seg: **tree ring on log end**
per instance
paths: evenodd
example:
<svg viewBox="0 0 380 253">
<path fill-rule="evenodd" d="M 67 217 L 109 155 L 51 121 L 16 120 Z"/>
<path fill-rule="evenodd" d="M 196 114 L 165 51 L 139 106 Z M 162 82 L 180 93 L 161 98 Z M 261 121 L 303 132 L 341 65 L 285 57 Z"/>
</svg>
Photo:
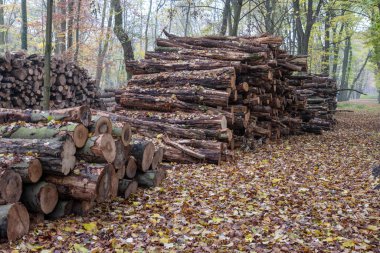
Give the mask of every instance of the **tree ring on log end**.
<svg viewBox="0 0 380 253">
<path fill-rule="evenodd" d="M 148 170 L 152 162 L 155 151 L 155 148 L 153 143 L 149 142 L 145 147 L 143 154 L 142 164 L 142 171 L 144 171 L 144 172 Z"/>
<path fill-rule="evenodd" d="M 4 200 L 8 203 L 13 203 L 18 202 L 20 198 L 22 193 L 22 179 L 20 175 L 19 174 L 9 170 L 5 171 L 4 173 L 8 174 L 3 178 L 7 179 L 2 183 L 6 185 L 4 185 L 0 186 L 0 187 L 4 187 L 4 196 L 2 196 Z"/>
<path fill-rule="evenodd" d="M 75 128 L 73 134 L 73 139 L 76 147 L 78 148 L 82 148 L 85 144 L 87 140 L 89 131 L 88 130 L 83 124 L 78 124 Z"/>
<path fill-rule="evenodd" d="M 89 107 L 87 106 L 81 106 L 79 109 L 80 116 L 80 120 L 83 125 L 87 127 L 90 125 L 92 115 L 91 117 L 91 111 Z"/>
<path fill-rule="evenodd" d="M 68 175 L 72 169 L 74 169 L 76 161 L 75 152 L 76 154 L 76 148 L 73 140 L 72 137 L 68 136 L 65 141 L 64 145 L 63 146 L 63 150 L 61 154 L 62 164 L 62 172 L 64 175 Z"/>
<path fill-rule="evenodd" d="M 115 160 L 116 156 L 116 147 L 115 142 L 113 139 L 112 135 L 108 134 L 103 134 L 101 139 L 100 148 L 101 151 L 104 158 L 107 162 L 111 163 Z"/>
<path fill-rule="evenodd" d="M 42 187 L 39 193 L 39 196 L 41 209 L 44 214 L 48 214 L 52 212 L 55 208 L 57 204 L 58 200 L 58 192 L 56 186 L 53 184 L 48 183 Z"/>
<path fill-rule="evenodd" d="M 95 127 L 94 135 L 106 134 L 112 134 L 112 124 L 108 117 L 101 116 L 96 122 Z"/>
<path fill-rule="evenodd" d="M 34 159 L 29 162 L 28 173 L 29 178 L 31 183 L 35 183 L 39 181 L 42 176 L 43 170 L 42 171 L 42 166 L 39 160 L 38 159 Z"/>
<path fill-rule="evenodd" d="M 29 218 L 29 214 L 26 208 L 20 203 L 14 203 L 8 212 L 7 219 L 7 236 L 9 241 L 14 241 L 20 238 L 24 235 L 28 233 L 29 229 L 30 220 Z"/>
</svg>

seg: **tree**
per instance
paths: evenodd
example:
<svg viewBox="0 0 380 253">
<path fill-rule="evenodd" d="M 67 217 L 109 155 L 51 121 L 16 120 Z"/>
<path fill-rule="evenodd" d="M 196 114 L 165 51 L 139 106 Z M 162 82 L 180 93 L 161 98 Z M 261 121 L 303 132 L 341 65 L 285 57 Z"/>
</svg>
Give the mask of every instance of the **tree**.
<svg viewBox="0 0 380 253">
<path fill-rule="evenodd" d="M 54 0 L 47 0 L 47 8 L 46 29 L 45 48 L 44 69 L 44 76 L 43 97 L 43 109 L 47 111 L 50 107 L 50 73 L 51 63 L 52 41 L 52 17 Z"/>
<path fill-rule="evenodd" d="M 127 33 L 124 31 L 123 26 L 123 9 L 122 11 L 120 0 L 112 0 L 111 2 L 114 15 L 114 21 L 115 19 L 114 28 L 114 32 L 115 34 L 122 46 L 123 50 L 124 61 L 134 60 L 134 54 L 132 46 L 132 43 Z"/>
<path fill-rule="evenodd" d="M 27 19 L 27 5 L 26 0 L 22 0 L 21 2 L 22 18 L 22 24 L 21 41 L 22 43 L 21 48 L 25 50 L 27 50 L 28 49 L 27 44 L 27 34 L 28 30 Z"/>
<path fill-rule="evenodd" d="M 147 52 L 148 46 L 148 32 L 150 19 L 152 7 L 152 0 L 150 0 L 149 5 L 148 14 L 146 23 L 145 32 L 145 52 Z"/>
<path fill-rule="evenodd" d="M 0 0 L 0 49 L 3 50 L 4 50 L 4 46 L 6 43 L 5 23 L 4 12 L 4 0 Z"/>
<path fill-rule="evenodd" d="M 81 0 L 77 0 L 76 20 L 75 39 L 75 49 L 74 58 L 74 62 L 77 62 L 78 60 L 79 51 L 80 43 L 80 18 L 81 4 Z"/>
<path fill-rule="evenodd" d="M 225 3 L 222 16 L 222 23 L 219 35 L 225 36 L 227 31 L 228 16 L 230 15 L 230 0 L 225 0 Z"/>
</svg>

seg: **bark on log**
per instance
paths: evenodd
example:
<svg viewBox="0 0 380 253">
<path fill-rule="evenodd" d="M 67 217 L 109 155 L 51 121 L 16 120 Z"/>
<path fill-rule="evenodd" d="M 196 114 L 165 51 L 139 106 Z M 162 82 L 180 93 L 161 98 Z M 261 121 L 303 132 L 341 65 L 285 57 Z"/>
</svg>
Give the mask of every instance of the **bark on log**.
<svg viewBox="0 0 380 253">
<path fill-rule="evenodd" d="M 98 136 L 94 136 L 88 139 L 84 147 L 77 151 L 77 155 L 78 159 L 83 160 L 87 162 L 95 162 L 99 163 L 106 162 L 111 163 L 115 160 L 116 154 L 116 148 L 115 143 L 112 137 L 112 135 L 108 134 L 103 134 Z"/>
<path fill-rule="evenodd" d="M 29 111 L 13 109 L 8 109 L 0 108 L 0 123 L 8 123 L 20 121 L 30 122 L 31 123 L 48 122 L 52 120 L 59 121 L 72 122 L 81 123 L 85 126 L 88 127 L 91 120 L 91 109 L 87 106 L 80 106 L 76 107 L 64 109 L 47 111 Z"/>
<path fill-rule="evenodd" d="M 118 195 L 126 199 L 132 194 L 136 193 L 137 191 L 138 186 L 138 182 L 134 180 L 131 180 L 123 179 L 119 181 L 118 191 Z"/>
<path fill-rule="evenodd" d="M 56 186 L 53 184 L 42 181 L 35 184 L 25 184 L 24 187 L 23 193 L 21 197 L 21 201 L 29 211 L 34 212 L 40 212 L 46 214 L 51 213 L 54 209 L 58 201 L 58 192 Z"/>
<path fill-rule="evenodd" d="M 166 177 L 166 172 L 163 170 L 155 170 L 153 171 L 148 171 L 144 173 L 139 173 L 136 175 L 136 179 L 138 183 L 138 185 L 145 188 L 149 188 L 159 186 L 164 178 Z"/>
<path fill-rule="evenodd" d="M 3 205 L 9 203 L 13 203 L 18 202 L 21 196 L 22 192 L 22 180 L 20 175 L 12 170 L 0 168 L 0 205 Z"/>
<path fill-rule="evenodd" d="M 128 85 L 134 86 L 145 87 L 153 86 L 153 85 L 165 88 L 166 87 L 176 87 L 186 85 L 188 84 L 193 85 L 199 85 L 207 88 L 216 89 L 226 90 L 228 88 L 236 89 L 235 80 L 236 82 L 236 76 L 235 69 L 231 67 L 226 67 L 228 68 L 223 68 L 210 70 L 190 71 L 168 72 L 164 72 L 152 74 L 140 75 L 133 76 L 128 82 Z"/>
<path fill-rule="evenodd" d="M 138 169 L 142 171 L 142 172 L 146 172 L 149 168 L 151 166 L 154 154 L 155 148 L 153 143 L 149 141 L 142 139 L 132 139 L 131 146 L 131 155 L 136 159 L 138 167 Z"/>
<path fill-rule="evenodd" d="M 40 160 L 36 159 L 37 158 L 29 157 L 25 157 L 21 158 L 21 160 L 10 165 L 9 168 L 20 175 L 23 183 L 37 183 L 40 179 L 42 175 L 42 166 Z"/>
<path fill-rule="evenodd" d="M 76 160 L 75 155 L 76 150 L 74 142 L 70 136 L 66 136 L 65 140 L 59 139 L 40 140 L 36 139 L 0 139 L 0 153 L 5 154 L 9 153 L 14 154 L 31 154 L 36 153 L 43 167 L 43 171 L 49 174 L 61 174 L 66 175 L 74 168 Z"/>
<path fill-rule="evenodd" d="M 47 216 L 48 219 L 53 220 L 59 219 L 69 215 L 72 213 L 73 205 L 74 200 L 59 200 L 54 210 L 50 213 Z"/>
<path fill-rule="evenodd" d="M 28 233 L 30 221 L 28 212 L 24 206 L 20 203 L 11 204 L 5 205 L 0 206 L 0 241 L 8 240 L 9 241 L 14 241 L 20 238 L 24 235 Z"/>
<path fill-rule="evenodd" d="M 18 126 L 0 126 L 0 133 L 3 138 L 22 139 L 49 139 L 56 138 L 58 139 L 63 136 L 63 137 L 69 134 L 72 138 L 76 147 L 80 148 L 83 147 L 86 142 L 88 135 L 88 130 L 83 124 L 77 123 L 70 123 L 63 126 L 46 126 L 42 127 L 38 126 L 30 126 L 26 127 Z"/>
</svg>

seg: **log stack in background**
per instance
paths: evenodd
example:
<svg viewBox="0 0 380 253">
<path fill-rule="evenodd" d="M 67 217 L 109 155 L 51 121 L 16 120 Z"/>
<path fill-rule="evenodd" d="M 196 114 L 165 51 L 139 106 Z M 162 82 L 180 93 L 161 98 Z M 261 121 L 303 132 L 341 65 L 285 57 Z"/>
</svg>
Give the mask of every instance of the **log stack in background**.
<svg viewBox="0 0 380 253">
<path fill-rule="evenodd" d="M 0 59 L 0 107 L 5 108 L 17 108 L 24 109 L 28 108 L 35 109 L 42 109 L 43 80 L 44 72 L 44 57 L 39 55 L 33 54 L 28 56 L 25 52 L 19 52 L 5 53 Z M 101 107 L 101 102 L 98 97 L 99 94 L 95 86 L 95 82 L 89 75 L 87 70 L 78 66 L 72 62 L 57 57 L 53 57 L 51 63 L 51 109 L 59 109 L 77 106 L 86 104 L 92 107 Z"/>
<path fill-rule="evenodd" d="M 283 136 L 308 132 L 320 133 L 324 130 L 330 129 L 333 123 L 332 115 L 335 107 L 336 82 L 326 77 L 320 77 L 307 74 L 307 56 L 293 56 L 280 49 L 282 38 L 266 34 L 255 37 L 230 37 L 210 36 L 194 38 L 188 37 L 179 37 L 166 33 L 168 39 L 158 39 L 156 51 L 146 53 L 146 59 L 126 62 L 126 66 L 133 76 L 125 88 L 113 91 L 107 90 L 109 94 L 113 92 L 117 101 L 116 113 L 127 121 L 141 134 L 153 137 L 160 134 L 165 134 L 176 142 L 195 152 L 183 151 L 177 153 L 192 159 L 180 158 L 169 152 L 175 144 L 166 149 L 166 160 L 171 161 L 202 160 L 203 149 L 217 144 L 221 146 L 221 158 L 225 158 L 223 149 L 238 147 L 254 148 L 257 144 L 267 140 L 276 140 Z"/>
<path fill-rule="evenodd" d="M 131 127 L 127 123 L 112 121 L 100 111 L 91 110 L 86 106 L 44 112 L 40 111 L 24 111 L 13 109 L 0 109 L 0 116 L 0 240 L 16 240 L 29 231 L 30 220 L 41 220 L 41 218 L 57 219 L 72 213 L 79 215 L 85 215 L 97 204 L 107 201 L 117 196 L 125 198 L 136 191 L 138 186 L 145 187 L 153 187 L 159 185 L 165 176 L 165 171 L 159 168 L 163 158 L 163 150 L 148 140 L 138 136 L 132 136 Z"/>
</svg>

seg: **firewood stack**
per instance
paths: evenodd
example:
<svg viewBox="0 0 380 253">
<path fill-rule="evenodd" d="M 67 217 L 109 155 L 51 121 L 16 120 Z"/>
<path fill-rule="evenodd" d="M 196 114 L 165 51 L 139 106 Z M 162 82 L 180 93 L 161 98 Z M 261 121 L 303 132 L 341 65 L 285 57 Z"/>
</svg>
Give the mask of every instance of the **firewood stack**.
<svg viewBox="0 0 380 253">
<path fill-rule="evenodd" d="M 70 214 L 85 215 L 97 204 L 107 201 L 117 196 L 125 198 L 136 191 L 138 186 L 145 187 L 153 187 L 159 185 L 165 176 L 165 172 L 159 167 L 163 157 L 163 150 L 148 140 L 137 136 L 132 136 L 129 124 L 117 122 L 113 122 L 100 111 L 91 110 L 86 106 L 44 112 L 40 111 L 27 111 L 12 109 L 0 109 L 0 232 L 0 240 L 16 240 L 29 231 L 30 220 L 38 220 L 42 218 L 56 219 Z"/>
<path fill-rule="evenodd" d="M 323 130 L 331 130 L 335 122 L 334 117 L 333 117 L 337 107 L 337 102 L 336 98 L 337 92 L 337 84 L 335 80 L 326 76 L 310 75 L 302 75 L 292 76 L 292 85 L 296 90 L 297 95 L 302 99 L 306 99 L 307 103 L 306 108 L 304 108 L 299 112 L 303 120 L 302 126 L 303 132 L 322 133 Z"/>
<path fill-rule="evenodd" d="M 295 74 L 307 72 L 307 56 L 293 56 L 280 49 L 282 38 L 266 34 L 256 37 L 230 37 L 210 36 L 194 38 L 188 37 L 178 37 L 165 32 L 168 39 L 158 39 L 156 52 L 146 52 L 146 59 L 126 62 L 127 69 L 134 75 L 123 89 L 113 91 L 117 103 L 116 112 L 125 116 L 131 125 L 148 137 L 163 133 L 182 142 L 187 142 L 182 139 L 194 139 L 206 143 L 218 141 L 231 148 L 241 146 L 252 148 L 263 141 L 274 140 L 286 135 L 303 133 L 307 128 L 305 123 L 313 122 L 315 114 L 308 118 L 304 116 L 313 108 L 308 103 L 308 98 L 298 93 L 299 80 L 294 78 Z M 216 123 L 216 119 L 228 123 L 211 126 L 213 130 L 217 129 L 222 135 L 213 133 L 209 135 L 211 122 Z M 190 135 L 190 131 L 200 132 L 204 135 Z M 176 131 L 171 132 L 164 130 L 175 126 Z M 131 124 L 132 119 L 137 120 L 142 124 Z M 154 128 L 147 128 L 148 124 L 155 124 Z M 188 129 L 186 133 L 180 134 L 182 129 Z M 199 153 L 195 147 L 191 147 L 194 152 Z"/>
<path fill-rule="evenodd" d="M 5 53 L 0 59 L 0 107 L 5 108 L 15 108 L 24 109 L 28 108 L 37 109 L 42 109 L 44 66 L 44 60 L 43 56 L 33 54 L 28 56 L 24 51 L 19 52 Z M 77 106 L 86 104 L 92 107 L 100 107 L 97 88 L 95 86 L 95 82 L 89 75 L 86 69 L 79 67 L 75 64 L 57 57 L 53 57 L 51 64 L 51 109 L 59 109 Z"/>
</svg>

